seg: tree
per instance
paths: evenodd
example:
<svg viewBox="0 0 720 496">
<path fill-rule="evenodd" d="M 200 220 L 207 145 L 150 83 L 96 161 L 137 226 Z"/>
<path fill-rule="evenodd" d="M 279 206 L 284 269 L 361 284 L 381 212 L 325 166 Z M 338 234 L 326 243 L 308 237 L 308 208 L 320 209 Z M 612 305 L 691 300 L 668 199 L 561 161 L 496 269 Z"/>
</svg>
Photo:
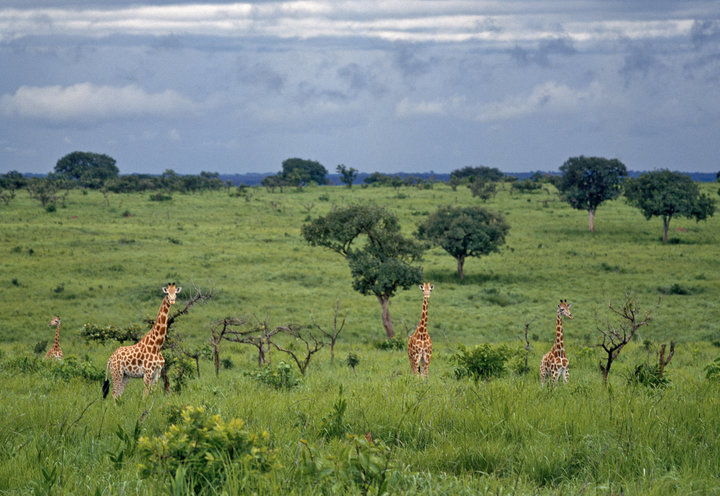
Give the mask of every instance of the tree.
<svg viewBox="0 0 720 496">
<path fill-rule="evenodd" d="M 663 220 L 663 242 L 667 242 L 669 224 L 674 215 L 697 219 L 696 221 L 704 220 L 713 215 L 715 207 L 713 199 L 700 192 L 698 186 L 688 175 L 667 170 L 658 170 L 642 174 L 637 178 L 628 180 L 625 189 L 625 196 L 630 204 L 640 209 L 647 220 L 654 216 L 660 216 Z"/>
<path fill-rule="evenodd" d="M 357 178 L 359 172 L 354 168 L 347 168 L 344 164 L 340 164 L 336 167 L 336 171 L 341 175 L 340 179 L 342 183 L 347 185 L 348 188 L 351 188 L 353 183 Z"/>
<path fill-rule="evenodd" d="M 344 256 L 347 260 L 353 279 L 353 289 L 365 295 L 375 295 L 382 308 L 382 320 L 388 340 L 395 335 L 389 310 L 389 300 L 399 288 L 406 289 L 422 281 L 422 268 L 411 265 L 421 259 L 423 248 L 421 244 L 402 235 L 397 218 L 392 214 L 381 207 L 370 205 L 355 205 L 333 211 L 302 226 L 302 236 L 313 246 L 323 246 Z M 361 235 L 366 240 L 364 244 L 358 246 Z"/>
<path fill-rule="evenodd" d="M 302 187 L 314 182 L 318 184 L 325 184 L 328 171 L 323 165 L 316 161 L 300 159 L 301 158 L 289 158 L 282 162 L 282 169 L 281 177 L 287 182 L 292 185 Z"/>
<path fill-rule="evenodd" d="M 115 159 L 107 155 L 88 152 L 83 152 L 75 151 L 63 157 L 57 161 L 54 171 L 57 175 L 77 182 L 79 185 L 95 189 L 99 189 L 104 186 L 105 182 L 118 177 L 119 169 L 117 168 Z"/>
<path fill-rule="evenodd" d="M 470 166 L 454 170 L 451 173 L 451 179 L 470 182 L 471 183 L 477 180 L 484 182 L 498 182 L 503 180 L 504 174 L 498 169 L 485 166 L 473 167 Z"/>
<path fill-rule="evenodd" d="M 581 156 L 569 158 L 560 168 L 562 175 L 557 185 L 563 199 L 576 209 L 588 211 L 590 232 L 594 232 L 594 219 L 597 208 L 604 201 L 616 198 L 622 193 L 622 183 L 627 174 L 626 166 L 617 159 L 608 159 L 597 157 L 588 157 Z"/>
<path fill-rule="evenodd" d="M 463 279 L 463 267 L 467 257 L 478 257 L 499 251 L 499 247 L 505 243 L 505 238 L 509 230 L 509 226 L 505 221 L 502 214 L 479 207 L 458 207 L 446 206 L 440 208 L 432 214 L 419 226 L 416 234 L 419 239 L 428 241 L 440 247 L 457 260 L 457 270 L 459 279 Z"/>
</svg>

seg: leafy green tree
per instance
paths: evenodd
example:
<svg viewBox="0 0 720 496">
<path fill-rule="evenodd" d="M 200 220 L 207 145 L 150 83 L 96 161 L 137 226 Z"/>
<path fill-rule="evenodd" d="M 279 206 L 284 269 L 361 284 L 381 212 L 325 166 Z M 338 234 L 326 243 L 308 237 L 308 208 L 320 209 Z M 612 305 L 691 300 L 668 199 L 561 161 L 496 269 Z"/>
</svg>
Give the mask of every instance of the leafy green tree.
<svg viewBox="0 0 720 496">
<path fill-rule="evenodd" d="M 340 174 L 340 179 L 342 183 L 347 185 L 348 188 L 351 188 L 353 183 L 357 178 L 359 172 L 353 167 L 348 168 L 343 164 L 339 164 L 336 168 L 337 173 Z"/>
<path fill-rule="evenodd" d="M 477 180 L 484 182 L 498 182 L 503 180 L 504 176 L 502 172 L 498 169 L 485 166 L 473 167 L 469 166 L 459 169 L 453 170 L 451 173 L 451 179 L 458 180 L 471 183 Z"/>
<path fill-rule="evenodd" d="M 326 183 L 327 170 L 323 165 L 316 161 L 300 159 L 301 158 L 290 158 L 283 161 L 281 176 L 285 181 L 292 185 L 301 187 L 309 184 L 313 182 L 321 185 Z"/>
<path fill-rule="evenodd" d="M 28 180 L 27 178 L 17 171 L 13 170 L 1 175 L 0 176 L 0 189 L 16 190 L 22 188 L 27 184 Z"/>
<path fill-rule="evenodd" d="M 303 237 L 313 246 L 324 246 L 346 257 L 353 279 L 353 289 L 365 295 L 375 295 L 382 308 L 382 320 L 388 340 L 395 335 L 389 310 L 389 300 L 399 288 L 406 289 L 422 281 L 422 269 L 412 264 L 421 260 L 423 249 L 421 244 L 402 235 L 396 216 L 381 207 L 370 205 L 355 205 L 335 210 L 304 225 L 301 229 Z M 364 243 L 359 241 L 362 236 Z"/>
<path fill-rule="evenodd" d="M 663 242 L 667 242 L 669 224 L 673 216 L 682 216 L 688 218 L 694 218 L 698 221 L 706 219 L 714 214 L 715 207 L 713 199 L 700 192 L 698 186 L 688 175 L 663 169 L 642 174 L 636 178 L 628 180 L 625 186 L 625 196 L 630 204 L 640 209 L 643 214 L 648 220 L 655 215 L 663 218 Z"/>
<path fill-rule="evenodd" d="M 107 155 L 88 152 L 83 152 L 75 151 L 63 157 L 57 161 L 54 171 L 60 177 L 72 180 L 84 187 L 99 189 L 103 187 L 106 181 L 110 180 L 117 177 L 119 173 L 115 159 Z"/>
<path fill-rule="evenodd" d="M 457 272 L 460 279 L 464 277 L 463 272 L 464 264 L 467 257 L 478 257 L 499 251 L 499 247 L 505 243 L 505 238 L 509 230 L 509 226 L 505 221 L 502 214 L 479 207 L 458 207 L 446 206 L 440 208 L 432 214 L 419 226 L 416 234 L 420 239 L 429 241 L 440 247 L 457 260 Z"/>
<path fill-rule="evenodd" d="M 575 209 L 587 211 L 589 216 L 589 230 L 594 233 L 594 221 L 596 210 L 601 203 L 618 197 L 622 191 L 622 183 L 627 174 L 626 166 L 617 159 L 607 159 L 599 157 L 590 157 L 581 156 L 569 158 L 559 169 L 563 174 L 556 185 L 561 193 L 561 197 Z"/>
</svg>

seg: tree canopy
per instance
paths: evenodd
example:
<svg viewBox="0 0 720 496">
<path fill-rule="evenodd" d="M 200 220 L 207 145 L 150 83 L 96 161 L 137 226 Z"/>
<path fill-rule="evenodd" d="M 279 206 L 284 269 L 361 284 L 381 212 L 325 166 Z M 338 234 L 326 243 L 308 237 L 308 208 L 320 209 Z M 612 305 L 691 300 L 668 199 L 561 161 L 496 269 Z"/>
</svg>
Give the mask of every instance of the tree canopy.
<svg viewBox="0 0 720 496">
<path fill-rule="evenodd" d="M 64 156 L 58 160 L 54 169 L 55 173 L 59 176 L 66 179 L 72 180 L 83 186 L 96 189 L 103 187 L 107 181 L 118 177 L 119 169 L 117 168 L 115 159 L 107 155 L 88 152 L 76 151 Z"/>
<path fill-rule="evenodd" d="M 667 242 L 669 224 L 673 216 L 681 216 L 689 218 L 694 218 L 698 221 L 703 220 L 714 214 L 715 207 L 713 199 L 700 192 L 698 186 L 689 175 L 663 169 L 642 174 L 636 178 L 628 180 L 625 186 L 625 196 L 630 204 L 640 209 L 647 220 L 656 215 L 663 218 L 663 242 Z"/>
<path fill-rule="evenodd" d="M 484 182 L 495 182 L 502 181 L 505 175 L 498 169 L 485 166 L 472 167 L 471 165 L 463 168 L 454 170 L 451 173 L 451 179 L 459 180 L 461 181 L 466 180 L 469 182 L 479 181 Z"/>
<path fill-rule="evenodd" d="M 305 186 L 313 182 L 321 185 L 326 183 L 327 170 L 323 165 L 316 161 L 297 158 L 290 158 L 282 161 L 282 168 L 281 177 L 289 184 L 296 186 Z"/>
<path fill-rule="evenodd" d="M 337 173 L 340 174 L 340 179 L 342 183 L 346 184 L 348 188 L 351 188 L 353 183 L 357 179 L 358 171 L 352 167 L 348 168 L 343 164 L 339 164 L 336 168 Z"/>
<path fill-rule="evenodd" d="M 457 260 L 457 270 L 459 279 L 463 279 L 463 273 L 464 263 L 467 257 L 478 257 L 499 251 L 499 247 L 505 243 L 505 238 L 509 230 L 509 226 L 505 221 L 502 214 L 479 207 L 461 207 L 443 206 L 433 213 L 419 226 L 416 234 L 420 239 L 429 241 L 440 247 Z"/>
<path fill-rule="evenodd" d="M 412 265 L 422 259 L 423 246 L 418 242 L 403 236 L 396 216 L 381 207 L 370 205 L 354 205 L 332 211 L 324 217 L 320 217 L 303 225 L 301 231 L 304 238 L 313 246 L 324 246 L 346 257 L 353 279 L 353 289 L 365 295 L 375 295 L 382 307 L 383 325 L 388 338 L 395 337 L 388 307 L 389 300 L 399 288 L 406 289 L 422 281 L 422 268 Z M 364 244 L 358 240 L 364 237 Z"/>
<path fill-rule="evenodd" d="M 563 199 L 569 203 L 573 208 L 587 211 L 589 215 L 589 230 L 594 233 L 594 218 L 598 206 L 605 201 L 617 198 L 622 192 L 622 183 L 627 174 L 627 167 L 617 159 L 607 159 L 599 157 L 590 157 L 580 156 L 569 158 L 560 168 L 562 175 L 557 185 Z"/>
</svg>

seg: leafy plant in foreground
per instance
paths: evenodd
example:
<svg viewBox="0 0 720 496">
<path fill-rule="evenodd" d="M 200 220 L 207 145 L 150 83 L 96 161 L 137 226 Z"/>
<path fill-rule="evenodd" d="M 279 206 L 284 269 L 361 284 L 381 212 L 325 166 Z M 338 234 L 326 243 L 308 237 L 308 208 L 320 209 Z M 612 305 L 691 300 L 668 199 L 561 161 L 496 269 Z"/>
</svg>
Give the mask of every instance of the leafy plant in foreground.
<svg viewBox="0 0 720 496">
<path fill-rule="evenodd" d="M 138 442 L 138 453 L 142 460 L 140 467 L 142 477 L 157 475 L 170 479 L 175 477 L 179 470 L 185 472 L 187 478 L 192 481 L 194 493 L 225 483 L 229 470 L 242 472 L 249 480 L 278 467 L 276 450 L 269 448 L 270 440 L 269 433 L 265 431 L 259 434 L 253 433 L 248 430 L 241 419 L 234 418 L 226 422 L 218 415 L 209 415 L 203 407 L 184 406 L 178 423 L 171 425 L 165 433 L 157 437 L 141 437 Z"/>
<path fill-rule="evenodd" d="M 493 377 L 498 377 L 505 373 L 506 367 L 506 363 L 515 353 L 505 345 L 495 346 L 485 343 L 467 349 L 464 345 L 459 345 L 459 351 L 451 356 L 451 361 L 455 363 L 454 371 L 455 377 L 459 380 L 466 377 L 472 378 L 476 383 L 481 379 L 488 380 Z"/>
</svg>

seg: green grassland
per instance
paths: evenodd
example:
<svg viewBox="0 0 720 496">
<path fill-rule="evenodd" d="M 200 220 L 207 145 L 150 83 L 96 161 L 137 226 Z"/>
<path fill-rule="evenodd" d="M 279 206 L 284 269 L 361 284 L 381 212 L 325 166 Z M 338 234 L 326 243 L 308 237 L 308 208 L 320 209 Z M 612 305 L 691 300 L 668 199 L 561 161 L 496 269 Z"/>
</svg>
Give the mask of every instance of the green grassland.
<svg viewBox="0 0 720 496">
<path fill-rule="evenodd" d="M 174 194 L 171 201 L 150 201 L 148 194 L 109 194 L 73 191 L 55 212 L 47 212 L 23 192 L 0 209 L 0 494 L 134 494 L 183 493 L 161 476 L 140 477 L 137 452 L 118 465 L 110 457 L 122 446 L 117 430 L 131 431 L 139 418 L 142 436 L 158 436 L 168 429 L 172 407 L 200 404 L 227 419 L 240 417 L 253 432 L 268 431 L 281 465 L 259 480 L 233 479 L 211 489 L 211 493 L 305 494 L 338 492 L 340 481 L 302 473 L 302 439 L 328 459 L 340 453 L 347 439 L 322 435 L 335 405 L 343 399 L 348 403 L 342 419 L 347 433 L 371 434 L 392 448 L 386 490 L 392 494 L 673 494 L 720 494 L 720 383 L 705 379 L 705 368 L 720 352 L 719 215 L 701 223 L 681 218 L 672 220 L 670 243 L 661 243 L 662 220 L 648 220 L 621 199 L 603 204 L 597 212 L 595 234 L 587 231 L 587 215 L 560 201 L 551 185 L 533 194 L 514 194 L 507 185 L 484 206 L 502 212 L 512 228 L 500 253 L 466 261 L 464 281 L 457 280 L 455 260 L 438 248 L 428 250 L 422 262 L 424 279 L 435 284 L 429 307 L 429 328 L 435 350 L 428 380 L 411 377 L 404 350 L 383 351 L 373 345 L 384 337 L 377 299 L 353 292 L 347 262 L 338 254 L 306 244 L 299 233 L 302 223 L 345 204 L 373 202 L 395 212 L 407 236 L 439 205 L 478 205 L 467 188 L 436 184 L 432 189 L 316 187 L 273 193 L 254 187 L 243 197 L 220 191 L 192 195 Z M 252 347 L 223 342 L 221 355 L 235 364 L 215 377 L 210 360 L 201 361 L 201 377 L 191 379 L 180 393 L 142 395 L 142 381 L 131 381 L 120 401 L 100 400 L 101 380 L 63 377 L 32 365 L 38 341 L 52 341 L 54 330 L 47 325 L 54 314 L 62 317 L 61 344 L 65 353 L 102 370 L 117 343 L 87 343 L 79 337 L 84 324 L 127 326 L 155 318 L 167 281 L 183 286 L 178 305 L 198 287 L 214 296 L 179 319 L 172 330 L 195 346 L 207 344 L 212 323 L 225 317 L 247 317 L 274 325 L 316 323 L 331 330 L 336 300 L 346 321 L 332 364 L 327 348 L 314 357 L 299 387 L 278 391 L 247 374 L 257 370 L 257 354 Z M 497 343 L 520 349 L 526 323 L 531 336 L 530 373 L 524 376 L 511 370 L 500 378 L 480 383 L 454 379 L 452 357 L 459 344 Z M 629 290 L 642 310 L 656 307 L 652 320 L 614 363 L 606 391 L 599 372 L 598 328 L 607 328 L 608 303 L 621 304 Z M 572 379 L 566 387 L 541 388 L 536 367 L 554 339 L 555 309 L 560 298 L 570 301 L 575 319 L 565 322 L 565 339 Z M 670 384 L 659 391 L 627 383 L 636 364 L 655 360 L 656 345 L 676 341 L 677 351 L 666 371 Z M 389 307 L 398 336 L 417 325 L 422 299 L 420 289 L 400 290 Z M 355 372 L 342 363 L 350 352 L 359 356 Z M 342 491 L 363 494 L 363 484 L 346 484 Z M 275 351 L 272 365 L 288 358 Z M 700 186 L 714 196 L 716 184 Z"/>
</svg>

